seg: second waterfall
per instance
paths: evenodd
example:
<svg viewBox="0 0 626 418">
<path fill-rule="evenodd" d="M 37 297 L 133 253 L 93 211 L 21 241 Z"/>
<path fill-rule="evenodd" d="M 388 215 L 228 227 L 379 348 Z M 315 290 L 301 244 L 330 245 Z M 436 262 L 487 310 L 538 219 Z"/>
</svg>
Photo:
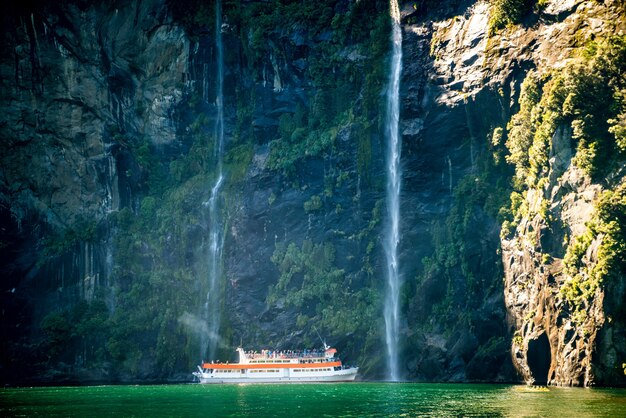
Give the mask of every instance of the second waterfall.
<svg viewBox="0 0 626 418">
<path fill-rule="evenodd" d="M 209 359 L 214 360 L 219 340 L 220 312 L 220 303 L 221 297 L 219 284 L 222 273 L 222 266 L 223 228 L 219 210 L 219 195 L 224 179 L 223 166 L 224 132 L 223 88 L 224 80 L 223 55 L 221 1 L 217 0 L 216 5 L 215 29 L 216 43 L 216 59 L 217 63 L 216 80 L 216 96 L 215 100 L 216 116 L 214 133 L 215 137 L 215 144 L 214 155 L 216 162 L 216 171 L 215 182 L 212 187 L 210 197 L 207 203 L 209 212 L 209 228 L 208 291 L 205 304 L 205 317 L 208 327 L 208 340 L 205 345 L 207 353 Z"/>
<path fill-rule="evenodd" d="M 387 90 L 387 113 L 386 117 L 387 139 L 387 223 L 385 231 L 384 245 L 387 267 L 387 292 L 385 300 L 384 314 L 386 329 L 386 340 L 389 378 L 392 382 L 399 380 L 399 342 L 400 314 L 399 303 L 400 281 L 398 257 L 400 205 L 401 173 L 400 163 L 401 147 L 399 132 L 399 115 L 400 111 L 399 98 L 399 92 L 402 58 L 402 35 L 399 6 L 397 0 L 390 0 L 390 14 L 392 22 L 392 54 L 389 84 Z"/>
</svg>

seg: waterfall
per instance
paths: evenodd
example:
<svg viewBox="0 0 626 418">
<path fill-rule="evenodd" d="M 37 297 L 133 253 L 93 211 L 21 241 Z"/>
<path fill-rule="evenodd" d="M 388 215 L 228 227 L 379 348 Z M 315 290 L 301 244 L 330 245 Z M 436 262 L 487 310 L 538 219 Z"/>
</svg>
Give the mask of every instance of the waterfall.
<svg viewBox="0 0 626 418">
<path fill-rule="evenodd" d="M 386 339 L 389 379 L 396 382 L 399 378 L 399 361 L 398 357 L 399 335 L 399 301 L 400 281 L 397 249 L 399 241 L 400 194 L 401 182 L 400 162 L 401 148 L 399 133 L 399 90 L 402 54 L 402 37 L 398 0 L 390 0 L 390 13 L 392 21 L 392 36 L 393 50 L 390 73 L 390 78 L 387 93 L 387 118 L 386 122 L 388 139 L 387 158 L 387 223 L 384 240 L 384 247 L 387 265 L 387 292 L 385 300 L 384 314 L 386 329 Z"/>
<path fill-rule="evenodd" d="M 215 139 L 216 146 L 214 150 L 217 167 L 216 181 L 212 187 L 210 198 L 208 202 L 209 212 L 209 252 L 208 289 L 205 306 L 205 317 L 207 321 L 208 329 L 207 341 L 202 343 L 209 360 L 214 360 L 219 339 L 221 293 L 219 284 L 222 273 L 222 249 L 223 243 L 222 224 L 219 211 L 219 193 L 224 180 L 223 167 L 224 127 L 223 94 L 223 81 L 224 77 L 222 32 L 221 1 L 217 0 L 216 5 L 215 25 L 217 73 L 216 78 L 216 95 L 215 104 L 216 108 Z"/>
</svg>

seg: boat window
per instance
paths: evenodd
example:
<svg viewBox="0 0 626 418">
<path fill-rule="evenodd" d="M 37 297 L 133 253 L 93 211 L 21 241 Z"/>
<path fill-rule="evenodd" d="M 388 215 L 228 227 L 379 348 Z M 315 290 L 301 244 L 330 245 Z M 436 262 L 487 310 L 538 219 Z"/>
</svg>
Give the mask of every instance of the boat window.
<svg viewBox="0 0 626 418">
<path fill-rule="evenodd" d="M 271 373 L 280 372 L 280 370 L 278 369 L 252 369 L 251 368 L 250 373 Z"/>
</svg>

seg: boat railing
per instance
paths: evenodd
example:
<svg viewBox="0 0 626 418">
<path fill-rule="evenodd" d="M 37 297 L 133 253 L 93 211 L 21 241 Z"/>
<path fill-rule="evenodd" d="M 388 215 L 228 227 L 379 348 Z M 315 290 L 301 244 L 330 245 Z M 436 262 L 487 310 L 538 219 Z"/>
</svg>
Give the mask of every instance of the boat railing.
<svg viewBox="0 0 626 418">
<path fill-rule="evenodd" d="M 295 350 L 278 351 L 272 350 L 261 350 L 261 352 L 253 351 L 245 351 L 246 358 L 250 360 L 259 359 L 302 359 L 325 358 L 325 351 L 321 350 L 301 350 L 303 351 Z"/>
</svg>

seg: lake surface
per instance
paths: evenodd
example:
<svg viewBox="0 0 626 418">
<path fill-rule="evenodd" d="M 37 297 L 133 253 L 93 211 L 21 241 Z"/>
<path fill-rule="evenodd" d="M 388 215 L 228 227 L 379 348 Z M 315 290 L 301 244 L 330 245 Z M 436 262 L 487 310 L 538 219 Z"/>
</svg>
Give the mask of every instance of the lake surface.
<svg viewBox="0 0 626 418">
<path fill-rule="evenodd" d="M 0 389 L 0 416 L 141 417 L 310 417 L 521 417 L 626 417 L 626 389 L 539 388 L 505 385 L 394 383 L 330 383 L 325 384 L 241 385 L 202 385 L 198 384 L 176 385 L 125 386 L 51 387 Z"/>
</svg>

